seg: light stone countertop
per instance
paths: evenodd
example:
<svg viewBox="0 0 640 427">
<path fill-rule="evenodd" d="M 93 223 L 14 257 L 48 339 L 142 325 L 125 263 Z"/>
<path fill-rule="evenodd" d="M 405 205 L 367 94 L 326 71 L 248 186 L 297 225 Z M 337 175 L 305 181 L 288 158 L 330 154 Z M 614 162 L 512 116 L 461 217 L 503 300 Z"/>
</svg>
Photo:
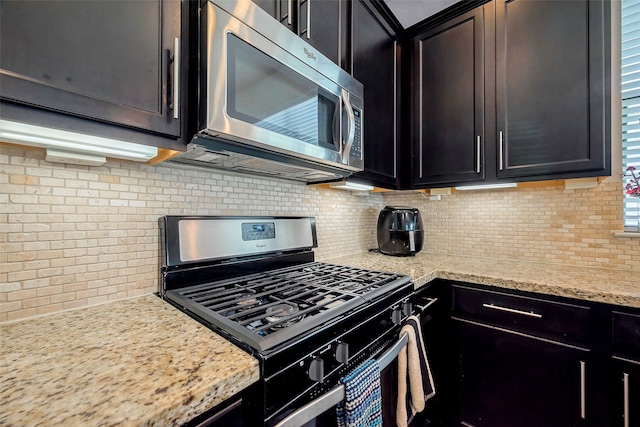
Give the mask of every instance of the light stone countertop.
<svg viewBox="0 0 640 427">
<path fill-rule="evenodd" d="M 640 308 L 640 272 L 636 271 L 537 263 L 511 260 L 496 260 L 487 258 L 450 256 L 424 252 L 408 257 L 396 257 L 373 252 L 323 260 L 324 262 L 409 275 L 413 280 L 416 288 L 421 286 L 436 278 L 445 279 L 539 293 Z"/>
<path fill-rule="evenodd" d="M 260 371 L 256 359 L 154 295 L 147 296 L 0 325 L 0 425 L 5 426 L 112 426 L 171 426 L 180 425 L 236 394 L 258 380 Z"/>
</svg>

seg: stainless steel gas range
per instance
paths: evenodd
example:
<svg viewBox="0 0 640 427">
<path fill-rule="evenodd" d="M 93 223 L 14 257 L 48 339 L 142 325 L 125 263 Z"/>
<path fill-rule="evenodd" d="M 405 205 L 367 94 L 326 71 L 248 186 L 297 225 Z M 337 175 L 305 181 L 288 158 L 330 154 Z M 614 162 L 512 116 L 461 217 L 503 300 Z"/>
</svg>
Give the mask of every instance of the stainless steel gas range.
<svg viewBox="0 0 640 427">
<path fill-rule="evenodd" d="M 406 276 L 314 261 L 313 248 L 317 246 L 315 219 L 311 217 L 256 217 L 166 216 L 159 219 L 161 247 L 161 296 L 167 301 L 216 331 L 259 359 L 261 378 L 245 402 L 245 424 L 259 426 L 287 425 L 291 415 L 323 401 L 322 397 L 334 392 L 340 378 L 369 358 L 378 357 L 403 344 L 398 338 L 401 321 L 412 312 L 409 301 L 414 285 Z M 333 407 L 315 407 L 311 426 L 336 425 Z M 384 405 L 390 407 L 396 403 L 390 400 Z M 299 419 L 311 419 L 303 414 Z"/>
</svg>

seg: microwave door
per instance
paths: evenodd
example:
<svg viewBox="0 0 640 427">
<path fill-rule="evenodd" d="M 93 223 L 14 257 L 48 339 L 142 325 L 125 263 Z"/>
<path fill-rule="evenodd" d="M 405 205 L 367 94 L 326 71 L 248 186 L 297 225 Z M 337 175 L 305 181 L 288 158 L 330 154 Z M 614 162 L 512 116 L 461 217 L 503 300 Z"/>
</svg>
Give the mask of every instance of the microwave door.
<svg viewBox="0 0 640 427">
<path fill-rule="evenodd" d="M 301 74 L 249 44 L 232 33 L 227 33 L 227 44 L 226 112 L 229 124 L 241 135 L 244 128 L 248 138 L 272 144 L 271 148 L 285 150 L 332 162 L 341 162 L 341 143 L 335 139 L 335 116 L 343 101 L 339 90 L 336 94 Z"/>
</svg>

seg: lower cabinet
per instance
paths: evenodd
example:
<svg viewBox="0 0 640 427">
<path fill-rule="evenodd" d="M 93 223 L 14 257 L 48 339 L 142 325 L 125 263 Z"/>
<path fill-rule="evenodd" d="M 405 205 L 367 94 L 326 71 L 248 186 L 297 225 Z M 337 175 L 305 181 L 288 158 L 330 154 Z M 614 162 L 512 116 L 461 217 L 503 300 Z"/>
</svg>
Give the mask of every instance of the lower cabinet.
<svg viewBox="0 0 640 427">
<path fill-rule="evenodd" d="M 508 331 L 464 321 L 459 321 L 457 326 L 460 354 L 459 380 L 460 384 L 460 421 L 466 425 L 479 427 L 514 426 L 523 427 L 565 427 L 582 425 L 586 417 L 585 382 L 588 371 L 588 351 Z"/>
<path fill-rule="evenodd" d="M 587 306 L 551 300 L 535 295 L 525 295 L 499 290 L 480 288 L 454 284 L 452 288 L 455 329 L 458 341 L 459 363 L 459 418 L 463 425 L 478 427 L 513 426 L 524 427 L 555 427 L 584 426 L 588 418 L 587 397 L 587 379 L 590 371 L 589 330 L 590 310 Z"/>
<path fill-rule="evenodd" d="M 633 312 L 627 310 L 623 311 L 616 310 L 611 313 L 612 331 L 612 351 L 611 382 L 610 386 L 612 427 L 640 427 L 640 309 Z"/>
<path fill-rule="evenodd" d="M 424 411 L 416 415 L 408 427 L 444 427 L 453 425 L 455 418 L 455 397 L 457 393 L 457 382 L 450 380 L 456 376 L 456 358 L 451 356 L 455 343 L 451 318 L 449 314 L 451 305 L 451 293 L 449 284 L 445 281 L 437 280 L 418 290 L 413 301 L 414 311 L 418 313 L 421 320 L 421 328 L 427 356 L 432 373 L 436 394 L 428 400 Z M 396 426 L 393 422 L 389 426 Z"/>
<path fill-rule="evenodd" d="M 612 368 L 610 395 L 612 400 L 611 411 L 611 427 L 636 427 L 640 426 L 640 361 L 636 363 L 631 361 L 626 361 L 618 359 L 613 359 Z"/>
</svg>

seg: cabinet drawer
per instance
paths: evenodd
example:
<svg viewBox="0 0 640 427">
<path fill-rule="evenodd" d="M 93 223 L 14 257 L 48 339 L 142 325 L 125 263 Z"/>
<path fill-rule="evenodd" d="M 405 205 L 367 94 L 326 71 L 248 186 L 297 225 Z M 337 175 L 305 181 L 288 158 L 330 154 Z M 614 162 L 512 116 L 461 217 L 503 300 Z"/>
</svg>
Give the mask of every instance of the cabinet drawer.
<svg viewBox="0 0 640 427">
<path fill-rule="evenodd" d="M 612 311 L 612 339 L 613 351 L 615 355 L 625 358 L 640 361 L 640 314 L 625 313 Z"/>
<path fill-rule="evenodd" d="M 492 291 L 476 289 L 453 285 L 453 309 L 455 315 L 499 327 L 569 344 L 588 347 L 589 329 L 589 308 L 587 307 Z"/>
</svg>

